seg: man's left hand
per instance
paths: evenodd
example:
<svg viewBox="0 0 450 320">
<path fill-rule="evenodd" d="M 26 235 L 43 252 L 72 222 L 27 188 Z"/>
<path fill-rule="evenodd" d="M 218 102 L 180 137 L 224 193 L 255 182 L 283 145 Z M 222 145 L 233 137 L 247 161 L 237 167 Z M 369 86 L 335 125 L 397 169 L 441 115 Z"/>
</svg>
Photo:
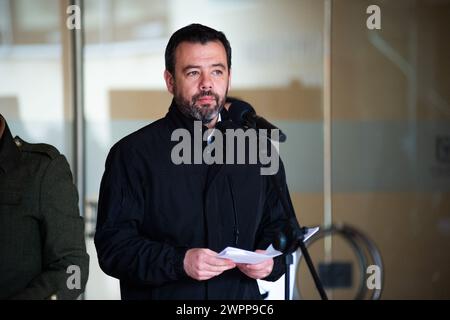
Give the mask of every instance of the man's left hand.
<svg viewBox="0 0 450 320">
<path fill-rule="evenodd" d="M 274 262 L 272 258 L 269 259 L 257 264 L 237 264 L 237 266 L 241 272 L 245 274 L 249 277 L 255 279 L 262 279 L 268 276 L 272 271 Z M 254 252 L 259 253 L 265 253 L 265 250 L 257 250 Z"/>
</svg>

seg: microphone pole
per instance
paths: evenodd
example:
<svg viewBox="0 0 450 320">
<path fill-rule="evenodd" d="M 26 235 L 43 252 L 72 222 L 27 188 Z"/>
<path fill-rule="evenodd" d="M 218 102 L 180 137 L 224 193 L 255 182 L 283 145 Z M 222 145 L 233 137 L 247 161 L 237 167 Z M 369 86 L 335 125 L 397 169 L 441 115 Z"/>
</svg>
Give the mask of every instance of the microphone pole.
<svg viewBox="0 0 450 320">
<path fill-rule="evenodd" d="M 317 289 L 322 300 L 328 300 L 327 296 L 320 279 L 316 271 L 311 258 L 303 240 L 304 238 L 305 229 L 300 227 L 298 221 L 295 217 L 295 213 L 291 210 L 289 204 L 284 196 L 280 185 L 274 173 L 271 177 L 271 181 L 281 202 L 283 209 L 291 216 L 288 220 L 288 227 L 287 233 L 291 239 L 287 239 L 279 241 L 281 247 L 286 247 L 285 254 L 286 273 L 285 276 L 285 299 L 290 301 L 290 276 L 289 278 L 290 270 L 290 266 L 293 262 L 292 253 L 296 251 L 299 246 L 301 252 L 304 257 Z M 286 237 L 285 233 L 283 237 Z M 293 219 L 295 219 L 295 224 Z"/>
</svg>

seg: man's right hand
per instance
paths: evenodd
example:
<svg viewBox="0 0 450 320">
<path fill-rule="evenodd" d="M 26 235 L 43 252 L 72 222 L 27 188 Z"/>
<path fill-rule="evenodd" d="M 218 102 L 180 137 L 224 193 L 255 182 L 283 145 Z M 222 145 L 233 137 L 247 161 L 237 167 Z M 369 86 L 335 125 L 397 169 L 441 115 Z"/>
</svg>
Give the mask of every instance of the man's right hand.
<svg viewBox="0 0 450 320">
<path fill-rule="evenodd" d="M 227 270 L 234 268 L 236 265 L 233 261 L 226 259 L 222 259 L 217 257 L 217 253 L 209 249 L 201 248 L 193 248 L 195 249 L 190 249 L 186 252 L 184 260 L 184 268 L 188 276 L 194 279 L 199 280 L 207 280 L 216 276 Z"/>
</svg>

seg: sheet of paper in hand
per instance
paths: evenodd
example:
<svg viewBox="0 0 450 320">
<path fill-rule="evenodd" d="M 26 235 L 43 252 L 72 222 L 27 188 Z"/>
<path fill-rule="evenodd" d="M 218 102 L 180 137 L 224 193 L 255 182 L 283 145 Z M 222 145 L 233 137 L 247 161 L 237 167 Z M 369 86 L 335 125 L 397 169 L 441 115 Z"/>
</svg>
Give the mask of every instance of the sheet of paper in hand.
<svg viewBox="0 0 450 320">
<path fill-rule="evenodd" d="M 278 256 L 282 254 L 282 252 L 275 250 L 271 244 L 267 249 L 265 253 L 258 253 L 237 248 L 231 247 L 226 248 L 218 254 L 218 258 L 230 259 L 236 263 L 255 264 L 259 263 L 271 258 Z"/>
<path fill-rule="evenodd" d="M 270 258 L 278 256 L 282 254 L 282 252 L 275 250 L 271 244 L 266 250 L 266 253 L 263 254 L 232 247 L 228 247 L 226 248 L 218 254 L 219 258 L 229 259 L 237 263 L 256 264 L 264 261 Z M 307 240 L 319 231 L 319 227 L 315 227 L 311 228 L 307 228 L 307 231 L 304 237 L 304 242 Z"/>
</svg>

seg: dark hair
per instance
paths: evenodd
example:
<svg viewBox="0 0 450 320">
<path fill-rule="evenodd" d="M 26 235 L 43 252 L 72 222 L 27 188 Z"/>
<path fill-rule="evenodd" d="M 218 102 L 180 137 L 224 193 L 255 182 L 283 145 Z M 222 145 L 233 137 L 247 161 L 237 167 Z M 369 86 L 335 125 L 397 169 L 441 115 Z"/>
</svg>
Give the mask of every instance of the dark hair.
<svg viewBox="0 0 450 320">
<path fill-rule="evenodd" d="M 165 66 L 167 71 L 174 75 L 175 65 L 175 53 L 176 49 L 180 43 L 185 42 L 198 43 L 205 44 L 212 41 L 220 41 L 223 45 L 225 49 L 227 55 L 227 59 L 228 69 L 232 68 L 231 67 L 231 46 L 224 33 L 203 25 L 199 24 L 191 24 L 182 28 L 173 33 L 167 45 L 165 52 Z"/>
</svg>

